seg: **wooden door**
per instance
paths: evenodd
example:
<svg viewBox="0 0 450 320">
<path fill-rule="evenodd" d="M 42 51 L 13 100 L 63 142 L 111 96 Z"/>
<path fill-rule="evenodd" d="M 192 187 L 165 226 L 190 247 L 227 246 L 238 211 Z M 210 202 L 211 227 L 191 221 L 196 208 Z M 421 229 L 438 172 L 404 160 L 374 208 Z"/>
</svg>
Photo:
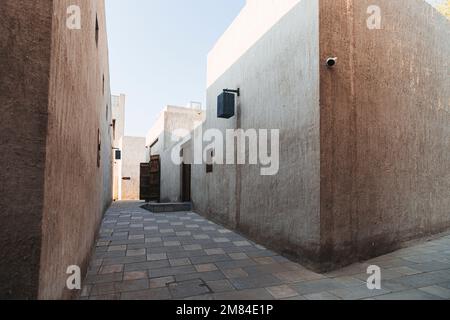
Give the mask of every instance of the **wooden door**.
<svg viewBox="0 0 450 320">
<path fill-rule="evenodd" d="M 154 201 L 160 202 L 160 156 L 152 156 L 150 163 L 142 163 L 140 170 L 140 199 L 147 202 Z"/>
<path fill-rule="evenodd" d="M 182 201 L 185 202 L 190 202 L 191 200 L 191 166 L 192 165 L 183 163 L 182 166 Z"/>
</svg>

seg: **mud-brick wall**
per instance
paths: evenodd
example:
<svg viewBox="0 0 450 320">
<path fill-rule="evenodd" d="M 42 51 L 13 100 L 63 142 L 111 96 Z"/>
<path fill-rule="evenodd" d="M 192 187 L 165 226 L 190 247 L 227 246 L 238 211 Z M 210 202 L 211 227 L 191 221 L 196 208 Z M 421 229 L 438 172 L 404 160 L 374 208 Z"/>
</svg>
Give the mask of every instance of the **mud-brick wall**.
<svg viewBox="0 0 450 320">
<path fill-rule="evenodd" d="M 44 0 L 29 1 L 1 0 L 0 6 L 0 164 L 0 299 L 31 299 L 37 297 L 41 240 L 41 223 L 44 189 L 45 145 L 46 141 L 51 35 L 52 2 Z"/>
<path fill-rule="evenodd" d="M 111 183 L 112 149 L 109 125 L 111 120 L 111 105 L 104 1 L 60 0 L 53 2 L 52 57 L 50 75 L 47 147 L 46 151 L 44 212 L 42 224 L 42 249 L 39 279 L 39 299 L 70 298 L 74 293 L 65 289 L 67 276 L 66 271 L 68 266 L 77 265 L 85 272 L 104 209 L 111 202 Z M 71 5 L 78 5 L 81 9 L 81 30 L 71 30 L 66 27 L 67 8 Z M 98 21 L 98 32 L 96 37 L 96 21 Z"/>
<path fill-rule="evenodd" d="M 441 232 L 450 227 L 450 84 L 448 57 L 450 53 L 450 22 L 423 0 L 320 0 L 320 52 L 322 61 L 331 56 L 338 56 L 338 63 L 334 69 L 321 68 L 321 211 L 322 259 L 334 266 L 381 254 L 398 248 L 404 241 Z M 381 28 L 373 30 L 367 28 L 368 9 L 369 5 L 377 5 L 381 11 Z"/>
</svg>

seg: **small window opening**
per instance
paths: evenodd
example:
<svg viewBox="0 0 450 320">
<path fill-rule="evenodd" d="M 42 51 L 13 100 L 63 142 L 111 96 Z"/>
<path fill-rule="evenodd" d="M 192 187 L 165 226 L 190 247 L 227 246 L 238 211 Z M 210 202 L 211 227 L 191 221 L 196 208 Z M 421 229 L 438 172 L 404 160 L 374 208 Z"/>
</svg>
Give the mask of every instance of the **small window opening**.
<svg viewBox="0 0 450 320">
<path fill-rule="evenodd" d="M 97 47 L 98 47 L 99 35 L 99 29 L 98 16 L 96 16 L 95 34 L 95 39 Z"/>
<path fill-rule="evenodd" d="M 113 119 L 112 123 L 113 131 L 113 140 L 117 139 L 116 138 L 116 119 Z"/>
<path fill-rule="evenodd" d="M 101 164 L 101 138 L 100 129 L 98 129 L 98 138 L 97 155 L 97 167 L 100 168 Z"/>
</svg>

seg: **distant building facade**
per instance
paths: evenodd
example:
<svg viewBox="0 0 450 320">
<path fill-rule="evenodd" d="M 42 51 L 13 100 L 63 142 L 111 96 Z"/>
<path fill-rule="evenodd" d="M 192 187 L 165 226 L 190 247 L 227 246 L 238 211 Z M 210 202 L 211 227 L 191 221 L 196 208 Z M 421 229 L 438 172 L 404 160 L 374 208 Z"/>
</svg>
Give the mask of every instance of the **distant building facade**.
<svg viewBox="0 0 450 320">
<path fill-rule="evenodd" d="M 114 160 L 113 165 L 113 199 L 114 201 L 122 199 L 122 165 L 123 157 L 122 153 L 123 149 L 123 141 L 125 133 L 125 103 L 126 99 L 125 95 L 121 94 L 122 95 L 112 95 L 112 117 L 113 117 L 111 126 L 112 130 L 113 148 L 113 156 Z"/>
<path fill-rule="evenodd" d="M 179 202 L 183 200 L 182 197 L 181 175 L 179 166 L 173 163 L 171 155 L 173 146 L 181 139 L 186 137 L 196 128 L 201 126 L 205 119 L 206 114 L 202 108 L 200 103 L 190 103 L 187 107 L 167 106 L 160 114 L 157 120 L 149 132 L 146 139 L 147 151 L 146 161 L 150 161 L 150 156 L 160 156 L 161 172 L 160 193 L 162 202 Z"/>
</svg>

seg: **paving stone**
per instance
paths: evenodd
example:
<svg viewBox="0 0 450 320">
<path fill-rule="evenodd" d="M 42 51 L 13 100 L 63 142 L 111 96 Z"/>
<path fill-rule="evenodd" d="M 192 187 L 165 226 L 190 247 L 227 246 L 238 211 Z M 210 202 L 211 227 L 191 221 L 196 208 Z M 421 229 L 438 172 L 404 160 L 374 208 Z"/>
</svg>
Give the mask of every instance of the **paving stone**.
<svg viewBox="0 0 450 320">
<path fill-rule="evenodd" d="M 141 279 L 137 280 L 132 280 L 115 283 L 115 288 L 116 292 L 121 292 L 138 291 L 146 289 L 150 288 L 149 287 L 149 283 L 148 279 Z"/>
<path fill-rule="evenodd" d="M 195 265 L 197 272 L 209 272 L 218 270 L 216 266 L 213 264 L 203 264 L 201 265 Z"/>
<path fill-rule="evenodd" d="M 183 258 L 179 259 L 169 259 L 169 262 L 172 267 L 183 266 L 190 265 L 192 264 L 189 258 Z"/>
<path fill-rule="evenodd" d="M 274 264 L 267 264 L 261 265 L 259 264 L 252 266 L 242 268 L 248 273 L 253 275 L 262 274 L 269 274 L 267 273 L 274 274 L 289 271 L 283 265 L 276 263 L 272 263 Z"/>
<path fill-rule="evenodd" d="M 415 269 L 419 271 L 426 272 L 436 271 L 450 269 L 450 264 L 436 261 L 430 261 L 432 262 L 420 263 L 415 265 L 414 268 Z"/>
<path fill-rule="evenodd" d="M 192 251 L 201 250 L 202 248 L 202 246 L 200 245 L 187 245 L 182 248 L 186 251 Z"/>
<path fill-rule="evenodd" d="M 278 273 L 274 275 L 281 280 L 286 282 L 289 283 L 293 283 L 307 281 L 322 279 L 326 278 L 326 277 L 317 273 L 307 270 L 300 270 L 296 271 L 289 271 Z"/>
<path fill-rule="evenodd" d="M 197 273 L 196 269 L 192 266 L 184 266 L 180 267 L 171 267 L 167 268 L 150 270 L 149 272 L 151 278 L 161 277 L 170 276 L 174 276 L 182 274 L 186 274 Z"/>
<path fill-rule="evenodd" d="M 204 272 L 200 272 L 185 274 L 180 274 L 175 276 L 176 280 L 179 281 L 184 281 L 189 280 L 200 279 L 205 282 L 210 281 L 225 280 L 227 279 L 223 273 L 221 271 L 217 270 L 218 271 Z"/>
<path fill-rule="evenodd" d="M 355 287 L 362 286 L 367 283 L 357 278 L 356 278 L 348 276 L 344 276 L 340 277 L 334 278 L 333 279 L 340 284 L 345 287 Z"/>
<path fill-rule="evenodd" d="M 174 247 L 181 246 L 181 242 L 179 241 L 166 241 L 165 243 L 164 241 L 164 246 L 167 247 Z"/>
<path fill-rule="evenodd" d="M 438 284 L 442 282 L 448 281 L 448 276 L 442 273 L 438 272 L 432 272 L 428 273 L 424 273 L 402 277 L 396 280 L 398 283 L 415 288 L 418 288 L 430 286 Z"/>
<path fill-rule="evenodd" d="M 103 266 L 100 271 L 101 274 L 105 274 L 120 273 L 123 271 L 124 266 L 122 265 L 109 265 L 107 266 Z"/>
<path fill-rule="evenodd" d="M 88 275 L 85 280 L 83 284 L 98 284 L 107 283 L 111 282 L 122 281 L 123 275 L 122 273 L 110 273 L 112 274 L 98 275 Z"/>
<path fill-rule="evenodd" d="M 316 280 L 297 283 L 292 285 L 292 286 L 300 295 L 304 295 L 329 291 L 342 288 L 342 284 L 337 281 L 333 279 L 319 279 L 321 280 Z"/>
<path fill-rule="evenodd" d="M 198 264 L 215 263 L 230 261 L 229 257 L 226 255 L 213 255 L 209 256 L 201 256 L 191 257 L 190 259 L 194 264 Z"/>
<path fill-rule="evenodd" d="M 189 236 L 190 236 L 193 234 L 189 231 L 185 231 L 181 232 L 176 232 L 176 235 L 180 237 Z"/>
<path fill-rule="evenodd" d="M 384 295 L 390 293 L 390 291 L 382 289 L 380 290 L 369 290 L 366 286 L 362 286 L 360 287 L 356 287 L 341 289 L 339 289 L 328 291 L 332 294 L 342 299 L 347 300 L 358 300 Z"/>
<path fill-rule="evenodd" d="M 148 273 L 145 271 L 134 271 L 132 272 L 125 272 L 123 278 L 124 281 L 134 280 L 147 279 L 148 277 Z"/>
<path fill-rule="evenodd" d="M 277 286 L 266 288 L 267 291 L 276 299 L 281 299 L 294 297 L 299 295 L 297 292 L 287 285 L 283 285 L 281 286 Z"/>
<path fill-rule="evenodd" d="M 167 286 L 169 284 L 175 282 L 175 278 L 172 276 L 168 276 L 170 277 L 166 277 L 154 278 L 150 279 L 149 284 L 150 288 L 163 288 Z"/>
<path fill-rule="evenodd" d="M 432 286 L 420 288 L 418 289 L 432 295 L 439 297 L 443 299 L 450 299 L 450 289 L 441 287 L 442 286 L 433 285 L 435 286 Z"/>
<path fill-rule="evenodd" d="M 121 294 L 121 300 L 169 300 L 172 298 L 168 288 L 155 288 L 157 289 L 152 289 L 130 292 L 126 292 Z"/>
<path fill-rule="evenodd" d="M 89 300 L 100 301 L 112 301 L 119 300 L 120 298 L 120 294 L 116 293 L 118 294 L 113 293 L 113 294 L 102 295 L 98 296 L 91 296 L 90 295 Z"/>
<path fill-rule="evenodd" d="M 127 250 L 127 246 L 125 245 L 122 245 L 118 246 L 112 246 L 108 247 L 108 251 L 110 252 L 119 251 L 125 251 Z"/>
<path fill-rule="evenodd" d="M 144 241 L 147 243 L 162 243 L 162 238 L 160 237 L 151 237 L 153 238 L 148 238 Z"/>
<path fill-rule="evenodd" d="M 267 274 L 263 275 L 260 275 L 256 277 L 254 276 L 235 278 L 231 278 L 230 280 L 234 287 L 239 290 L 270 287 L 280 285 L 282 284 L 282 281 L 272 275 Z"/>
<path fill-rule="evenodd" d="M 126 254 L 127 256 L 127 257 L 144 256 L 146 255 L 146 249 L 138 249 L 134 250 L 128 250 Z"/>
<path fill-rule="evenodd" d="M 150 261 L 135 263 L 130 264 L 126 264 L 124 270 L 125 272 L 142 271 L 146 271 L 150 269 L 158 269 L 166 267 L 169 267 L 170 265 L 168 260 L 157 260 L 155 261 Z"/>
<path fill-rule="evenodd" d="M 211 237 L 209 235 L 205 234 L 198 234 L 200 235 L 195 235 L 193 236 L 195 240 L 204 240 L 211 239 Z"/>
<path fill-rule="evenodd" d="M 165 253 L 153 253 L 155 254 L 151 254 L 147 255 L 147 260 L 149 261 L 153 261 L 164 260 L 168 259 L 167 254 Z"/>
<path fill-rule="evenodd" d="M 218 267 L 221 269 L 231 269 L 247 267 L 256 265 L 257 264 L 255 261 L 251 260 L 233 260 L 229 261 L 217 262 L 216 265 Z"/>
<path fill-rule="evenodd" d="M 229 280 L 217 280 L 215 281 L 207 281 L 206 283 L 207 285 L 213 293 L 220 293 L 225 292 L 234 291 L 235 289 Z"/>
<path fill-rule="evenodd" d="M 235 300 L 239 301 L 264 300 L 273 300 L 273 297 L 269 293 L 267 290 L 261 288 L 259 289 L 255 289 L 236 291 L 230 292 L 218 293 L 214 294 L 214 299 L 217 300 Z"/>
<path fill-rule="evenodd" d="M 304 297 L 308 300 L 316 300 L 314 301 L 321 300 L 340 300 L 339 298 L 332 294 L 327 292 L 320 292 L 322 293 L 317 293 L 305 295 Z"/>
<path fill-rule="evenodd" d="M 380 295 L 374 298 L 377 300 L 438 300 L 442 299 L 436 296 L 435 296 L 423 291 L 415 289 L 410 290 L 398 292 L 381 295 Z"/>
<path fill-rule="evenodd" d="M 163 234 L 175 233 L 175 230 L 173 229 L 160 229 L 160 233 Z"/>
<path fill-rule="evenodd" d="M 234 244 L 234 245 L 238 247 L 242 247 L 251 246 L 253 245 L 249 242 L 247 241 L 236 241 L 232 243 Z"/>
<path fill-rule="evenodd" d="M 198 250 L 196 251 L 184 251 L 170 252 L 167 254 L 170 260 L 171 259 L 186 258 L 201 257 L 205 255 L 205 252 L 202 250 Z"/>
<path fill-rule="evenodd" d="M 399 273 L 403 275 L 413 275 L 422 273 L 423 272 L 409 267 L 395 267 L 397 268 L 393 268 L 389 270 Z"/>
<path fill-rule="evenodd" d="M 90 296 L 102 296 L 116 293 L 115 283 L 113 282 L 109 282 L 107 283 L 102 283 L 96 284 L 92 287 Z"/>
<path fill-rule="evenodd" d="M 267 265 L 275 264 L 277 262 L 271 257 L 262 257 L 258 258 L 256 258 L 252 259 L 254 260 L 258 263 L 260 264 Z"/>
<path fill-rule="evenodd" d="M 216 248 L 218 249 L 205 249 L 205 253 L 208 255 L 225 255 L 225 251 L 221 248 Z"/>
<path fill-rule="evenodd" d="M 249 260 L 249 258 L 247 254 L 245 253 L 237 252 L 239 253 L 229 253 L 228 255 L 234 260 Z"/>
<path fill-rule="evenodd" d="M 248 277 L 248 273 L 241 268 L 237 268 L 233 269 L 229 269 L 223 270 L 223 272 L 227 278 L 233 279 L 236 278 Z"/>
<path fill-rule="evenodd" d="M 138 240 L 145 239 L 145 235 L 141 234 L 143 235 L 131 235 L 129 236 L 129 240 Z"/>
<path fill-rule="evenodd" d="M 192 296 L 196 296 L 211 293 L 211 292 L 207 285 L 203 281 L 199 280 L 190 280 L 183 282 L 177 282 L 169 284 L 168 288 L 174 299 L 180 299 Z"/>
</svg>

